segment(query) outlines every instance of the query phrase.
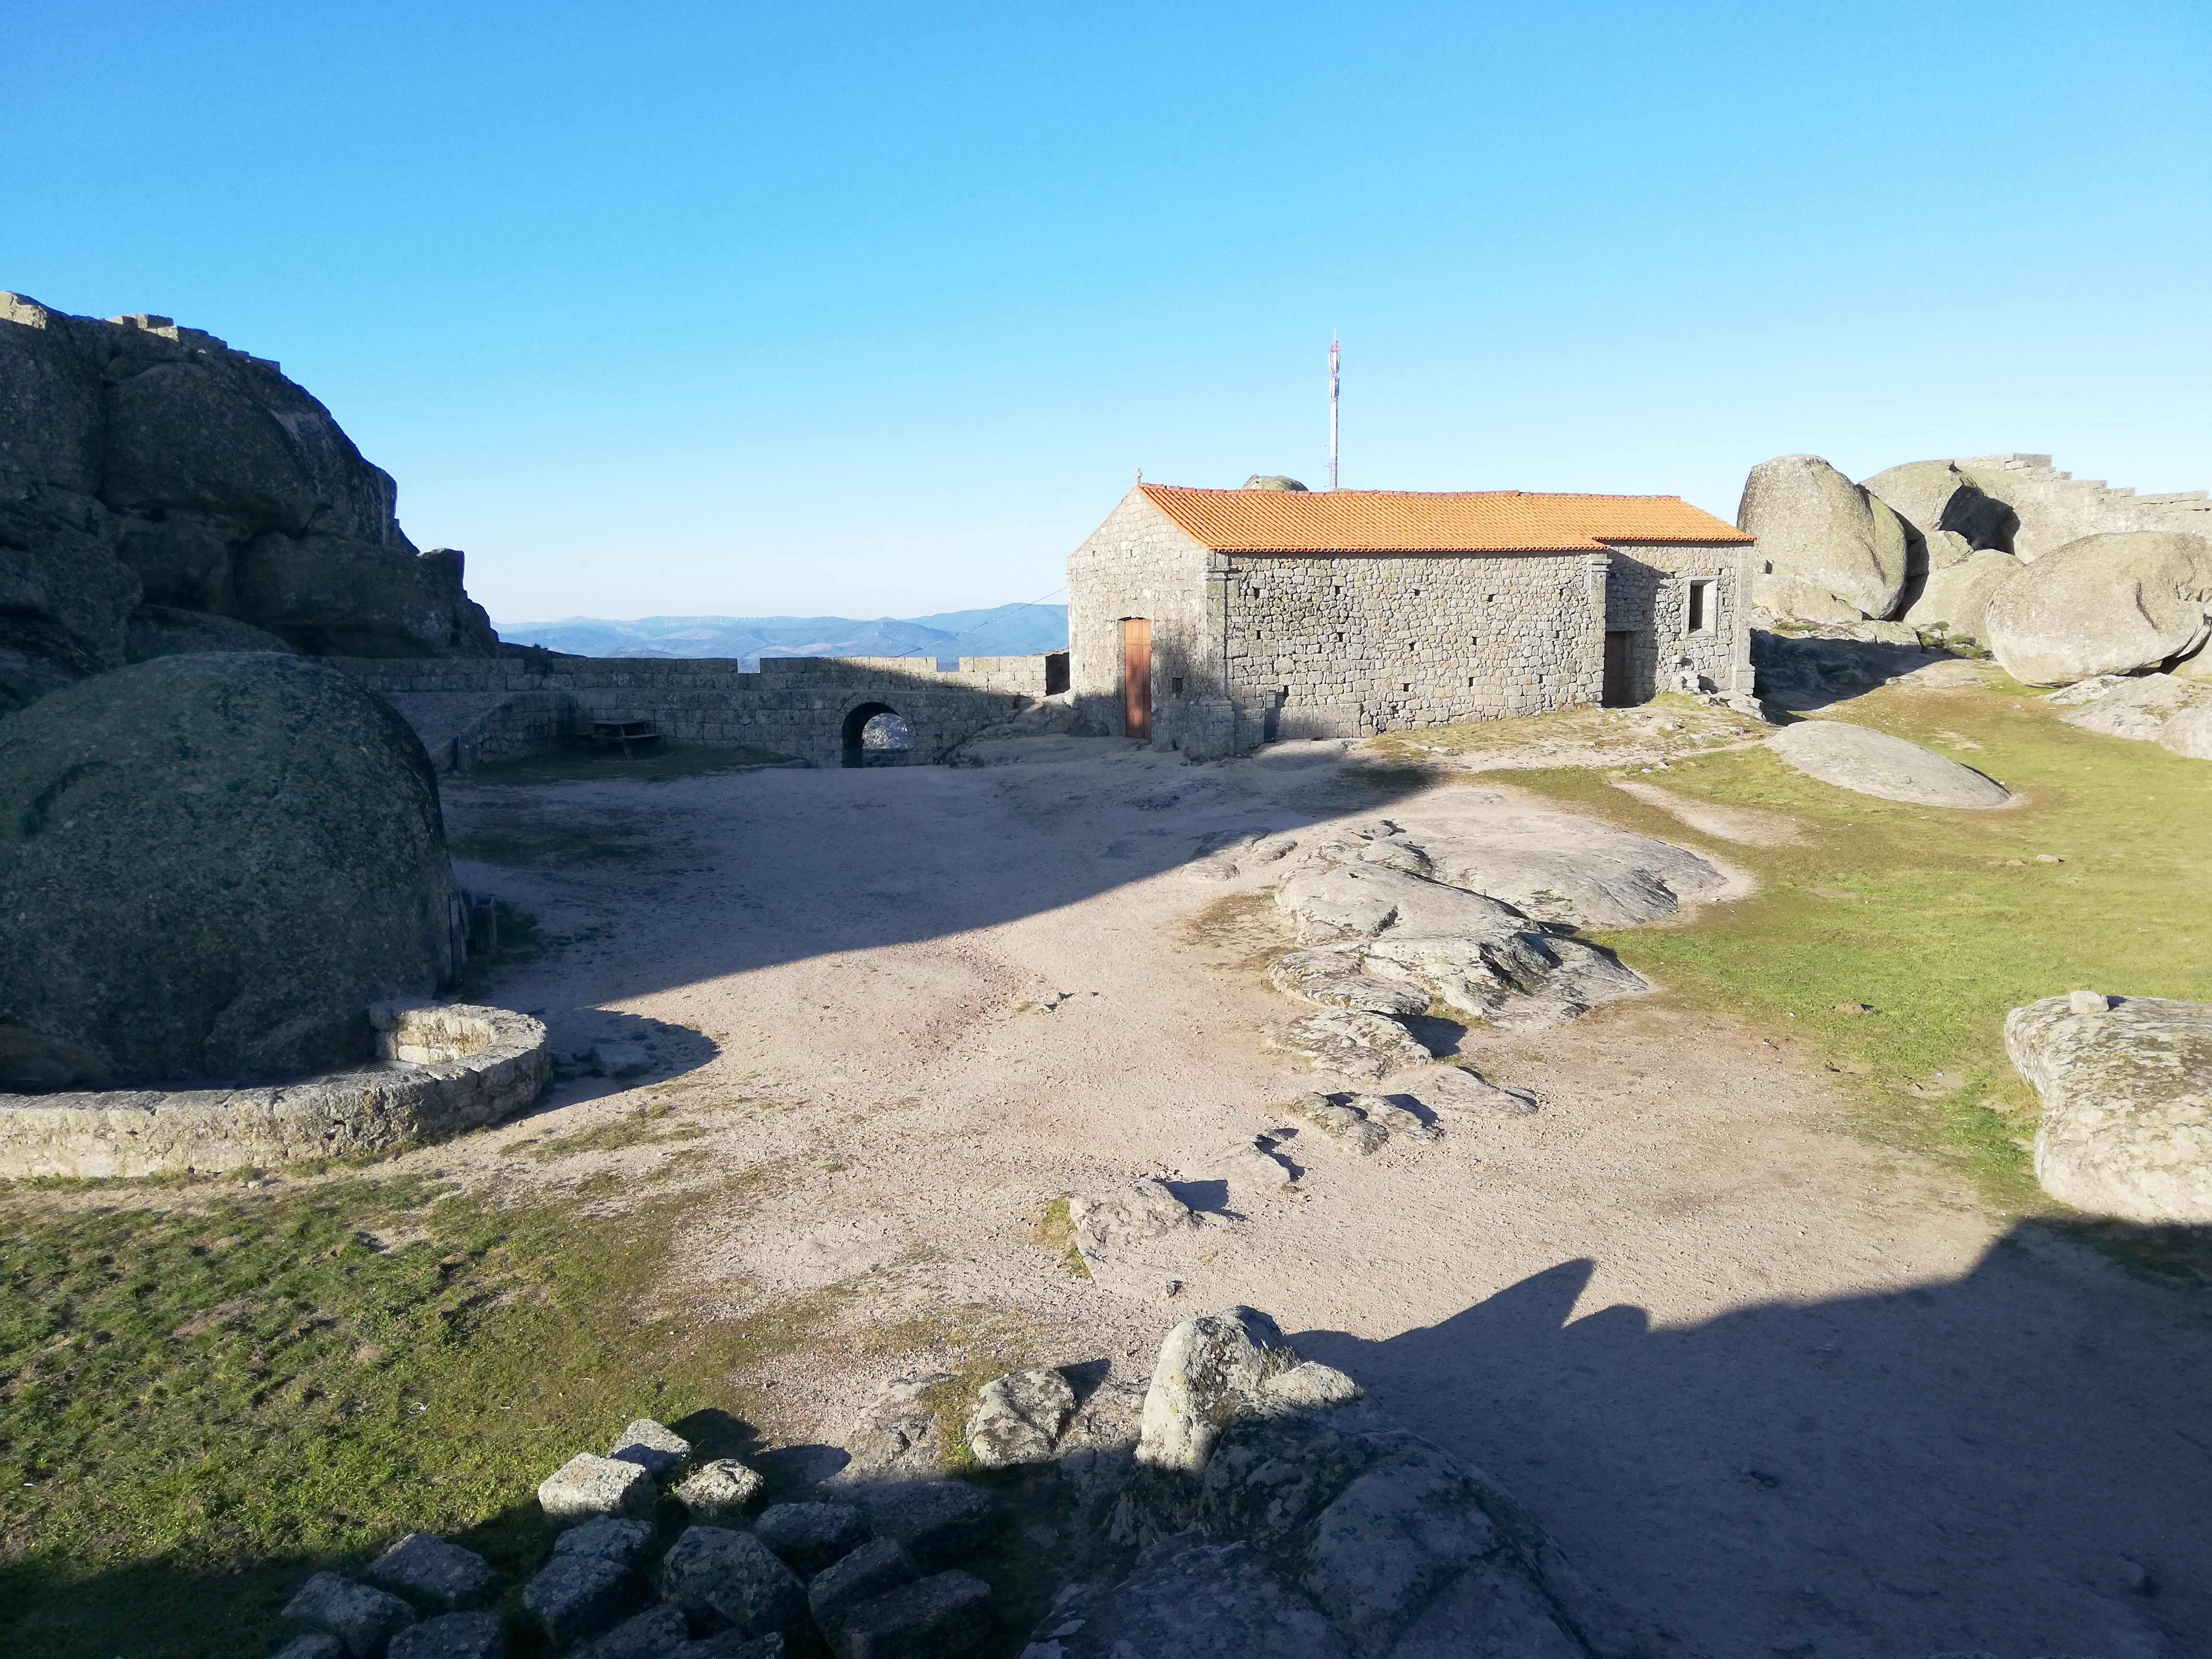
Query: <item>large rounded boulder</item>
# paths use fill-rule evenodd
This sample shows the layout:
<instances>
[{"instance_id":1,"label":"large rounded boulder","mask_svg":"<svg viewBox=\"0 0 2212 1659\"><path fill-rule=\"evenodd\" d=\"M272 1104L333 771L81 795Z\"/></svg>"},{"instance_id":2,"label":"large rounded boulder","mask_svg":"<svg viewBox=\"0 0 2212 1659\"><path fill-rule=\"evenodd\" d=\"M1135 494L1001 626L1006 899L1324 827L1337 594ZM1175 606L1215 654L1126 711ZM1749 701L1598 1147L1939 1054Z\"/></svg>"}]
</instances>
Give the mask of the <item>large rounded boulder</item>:
<instances>
[{"instance_id":1,"label":"large rounded boulder","mask_svg":"<svg viewBox=\"0 0 2212 1659\"><path fill-rule=\"evenodd\" d=\"M1930 569L1919 594L1902 619L1915 629L1943 629L1953 639L1982 640L1987 638L1987 607L1994 593L2026 568L2010 554L1992 550L1972 551L1964 561Z\"/></svg>"},{"instance_id":2,"label":"large rounded boulder","mask_svg":"<svg viewBox=\"0 0 2212 1659\"><path fill-rule=\"evenodd\" d=\"M1906 530L1898 514L1818 456L1790 454L1761 463L1748 475L1739 513L1738 526L1759 542L1752 586L1753 604L1778 616L1816 623L1846 623L1892 617L1903 595L1908 575Z\"/></svg>"},{"instance_id":3,"label":"large rounded boulder","mask_svg":"<svg viewBox=\"0 0 2212 1659\"><path fill-rule=\"evenodd\" d=\"M2042 556L1996 589L1987 600L1987 642L2006 672L2027 684L2065 685L2106 673L2130 673L2197 651L2212 629L2212 542L2183 532L2135 532L2087 536Z\"/></svg>"},{"instance_id":4,"label":"large rounded boulder","mask_svg":"<svg viewBox=\"0 0 2212 1659\"><path fill-rule=\"evenodd\" d=\"M434 775L417 738L397 714L334 668L283 654L211 653L158 658L62 688L0 723L0 1091L209 1079L247 1081L301 1075L369 1058L374 1048L368 1009L381 999L433 994L453 977L453 889Z\"/></svg>"}]
</instances>

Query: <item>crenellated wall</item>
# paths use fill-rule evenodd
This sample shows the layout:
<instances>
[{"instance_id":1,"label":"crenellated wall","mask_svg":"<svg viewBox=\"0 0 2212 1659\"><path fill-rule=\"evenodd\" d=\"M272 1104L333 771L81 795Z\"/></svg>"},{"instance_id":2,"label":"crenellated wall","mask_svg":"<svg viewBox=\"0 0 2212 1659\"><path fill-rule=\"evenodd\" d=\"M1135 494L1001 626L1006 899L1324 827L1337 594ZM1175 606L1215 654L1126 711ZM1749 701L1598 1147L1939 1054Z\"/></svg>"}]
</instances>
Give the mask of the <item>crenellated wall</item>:
<instances>
[{"instance_id":1,"label":"crenellated wall","mask_svg":"<svg viewBox=\"0 0 2212 1659\"><path fill-rule=\"evenodd\" d=\"M756 748L830 767L843 763L848 720L872 706L903 716L912 735L911 763L939 763L975 733L1030 705L1045 695L1046 657L963 658L957 671L938 671L924 659L769 658L752 673L729 659L591 659L529 652L491 659L333 659L332 665L389 699L418 731L441 770L466 770L486 762L550 750L599 720L643 720L675 744Z\"/></svg>"}]
</instances>

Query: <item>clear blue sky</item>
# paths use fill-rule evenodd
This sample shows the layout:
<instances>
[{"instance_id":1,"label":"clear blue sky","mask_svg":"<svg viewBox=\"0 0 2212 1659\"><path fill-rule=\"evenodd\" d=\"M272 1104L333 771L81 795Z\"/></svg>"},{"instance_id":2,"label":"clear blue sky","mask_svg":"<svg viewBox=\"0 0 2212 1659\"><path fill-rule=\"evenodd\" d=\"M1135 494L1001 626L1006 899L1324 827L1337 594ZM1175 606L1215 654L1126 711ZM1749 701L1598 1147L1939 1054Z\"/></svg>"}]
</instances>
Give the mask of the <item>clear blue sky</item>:
<instances>
[{"instance_id":1,"label":"clear blue sky","mask_svg":"<svg viewBox=\"0 0 2212 1659\"><path fill-rule=\"evenodd\" d=\"M1333 327L1345 337L1346 485L1674 492L1730 517L1747 466L1775 453L1816 451L1858 477L1902 459L2021 449L2142 489L2212 487L2212 4L2185 3L1297 5L380 3L15 4L0 15L0 283L80 313L161 311L283 362L399 481L402 520L417 544L466 549L471 589L501 621L671 612L902 614L1042 597L1131 479L1231 485L1256 470L1325 478L1324 349Z\"/></svg>"}]
</instances>

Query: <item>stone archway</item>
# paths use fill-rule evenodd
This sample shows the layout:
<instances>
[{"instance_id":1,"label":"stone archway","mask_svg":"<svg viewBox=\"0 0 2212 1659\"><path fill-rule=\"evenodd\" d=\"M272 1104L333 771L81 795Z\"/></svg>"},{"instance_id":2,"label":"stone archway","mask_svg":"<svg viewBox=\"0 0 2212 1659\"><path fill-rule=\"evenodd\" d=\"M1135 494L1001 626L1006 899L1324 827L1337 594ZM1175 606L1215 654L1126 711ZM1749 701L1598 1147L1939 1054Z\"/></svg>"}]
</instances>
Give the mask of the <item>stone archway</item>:
<instances>
[{"instance_id":1,"label":"stone archway","mask_svg":"<svg viewBox=\"0 0 2212 1659\"><path fill-rule=\"evenodd\" d=\"M860 704L845 716L842 733L842 766L848 767L907 763L912 754L911 732L904 718L888 704L871 702Z\"/></svg>"}]
</instances>

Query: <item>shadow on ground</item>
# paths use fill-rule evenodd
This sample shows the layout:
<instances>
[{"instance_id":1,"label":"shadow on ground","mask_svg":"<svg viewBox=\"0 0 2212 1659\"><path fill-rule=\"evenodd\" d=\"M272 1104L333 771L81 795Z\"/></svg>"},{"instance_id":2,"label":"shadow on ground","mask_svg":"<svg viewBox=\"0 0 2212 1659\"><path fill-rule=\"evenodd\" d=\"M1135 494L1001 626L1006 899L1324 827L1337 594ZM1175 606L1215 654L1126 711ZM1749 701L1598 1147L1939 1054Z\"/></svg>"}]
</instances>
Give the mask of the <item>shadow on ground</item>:
<instances>
[{"instance_id":1,"label":"shadow on ground","mask_svg":"<svg viewBox=\"0 0 2212 1659\"><path fill-rule=\"evenodd\" d=\"M1349 1371L1409 1426L1490 1471L1538 1516L1593 1582L1672 1633L1666 1651L1837 1659L1961 1650L2166 1659L2212 1651L2212 1425L2197 1362L2205 1316L2201 1300L2142 1285L2037 1223L2008 1233L1969 1275L1896 1293L1743 1309L1694 1327L1653 1329L1641 1309L1611 1306L1576 1316L1595 1264L1569 1260L1471 1306L1446 1322L1376 1342L1329 1331L1293 1336L1303 1352Z\"/></svg>"}]
</instances>

